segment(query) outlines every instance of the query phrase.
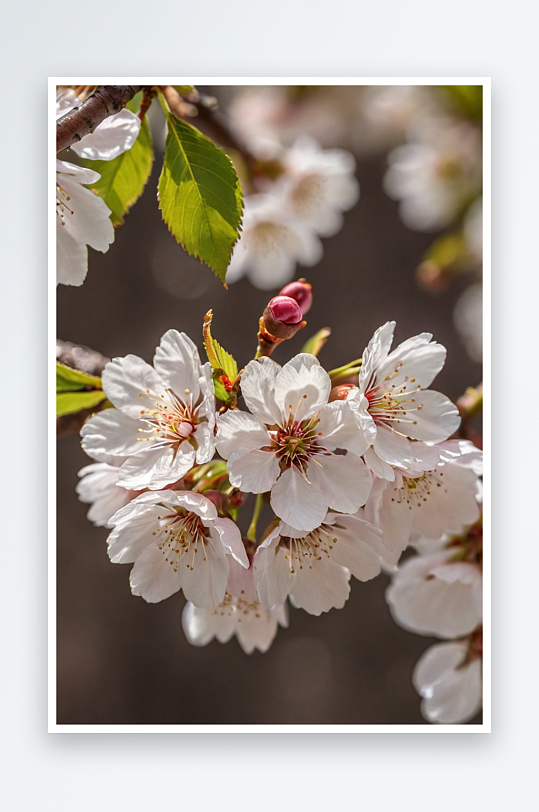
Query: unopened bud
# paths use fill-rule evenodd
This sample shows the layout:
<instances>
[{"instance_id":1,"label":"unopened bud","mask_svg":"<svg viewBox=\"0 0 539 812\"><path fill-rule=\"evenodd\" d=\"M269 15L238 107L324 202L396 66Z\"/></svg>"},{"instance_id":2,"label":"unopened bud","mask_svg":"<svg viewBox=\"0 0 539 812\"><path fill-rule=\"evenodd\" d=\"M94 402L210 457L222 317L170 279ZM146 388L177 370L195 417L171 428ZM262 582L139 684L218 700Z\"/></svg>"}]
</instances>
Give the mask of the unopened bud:
<instances>
[{"instance_id":1,"label":"unopened bud","mask_svg":"<svg viewBox=\"0 0 539 812\"><path fill-rule=\"evenodd\" d=\"M209 490L204 491L204 496L213 502L217 509L220 514L225 514L228 510L229 500L228 496L224 493L220 491L212 489L207 489Z\"/></svg>"},{"instance_id":2,"label":"unopened bud","mask_svg":"<svg viewBox=\"0 0 539 812\"><path fill-rule=\"evenodd\" d=\"M311 285L307 283L304 279L300 279L285 286L280 292L279 296L283 296L290 297L297 302L301 310L303 316L308 312L311 307L313 298L312 289Z\"/></svg>"},{"instance_id":3,"label":"unopened bud","mask_svg":"<svg viewBox=\"0 0 539 812\"><path fill-rule=\"evenodd\" d=\"M273 336L277 338L286 339L290 338L303 326L302 317L302 313L299 304L291 297L279 295L272 299L264 311L263 318L265 329Z\"/></svg>"},{"instance_id":4,"label":"unopened bud","mask_svg":"<svg viewBox=\"0 0 539 812\"><path fill-rule=\"evenodd\" d=\"M350 391L357 388L354 384L346 383L348 384L343 384L333 387L330 393L329 402L332 402L338 400L345 400L348 395Z\"/></svg>"}]
</instances>

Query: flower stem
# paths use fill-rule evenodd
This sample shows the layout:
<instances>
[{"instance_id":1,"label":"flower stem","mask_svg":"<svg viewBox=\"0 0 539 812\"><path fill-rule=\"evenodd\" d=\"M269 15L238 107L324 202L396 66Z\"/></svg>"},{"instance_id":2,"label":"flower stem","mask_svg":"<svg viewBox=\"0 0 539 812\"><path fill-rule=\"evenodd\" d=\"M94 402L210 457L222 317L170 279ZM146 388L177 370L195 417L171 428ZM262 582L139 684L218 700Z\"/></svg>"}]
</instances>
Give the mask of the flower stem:
<instances>
[{"instance_id":1,"label":"flower stem","mask_svg":"<svg viewBox=\"0 0 539 812\"><path fill-rule=\"evenodd\" d=\"M358 373L361 367L362 361L361 357L343 366L334 369L329 371L329 375L333 384L337 378L338 379L351 376Z\"/></svg>"},{"instance_id":2,"label":"flower stem","mask_svg":"<svg viewBox=\"0 0 539 812\"><path fill-rule=\"evenodd\" d=\"M263 494L257 494L252 520L246 535L246 538L251 541L256 542L256 534L257 524L263 504Z\"/></svg>"}]
</instances>

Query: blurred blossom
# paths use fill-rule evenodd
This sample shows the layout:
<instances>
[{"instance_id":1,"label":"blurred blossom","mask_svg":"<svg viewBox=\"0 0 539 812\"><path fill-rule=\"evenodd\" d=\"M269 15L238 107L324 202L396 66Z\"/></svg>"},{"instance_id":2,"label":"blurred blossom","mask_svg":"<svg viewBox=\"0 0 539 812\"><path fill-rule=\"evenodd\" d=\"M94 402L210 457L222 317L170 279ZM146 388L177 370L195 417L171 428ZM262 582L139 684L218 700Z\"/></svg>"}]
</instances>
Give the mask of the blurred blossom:
<instances>
[{"instance_id":1,"label":"blurred blossom","mask_svg":"<svg viewBox=\"0 0 539 812\"><path fill-rule=\"evenodd\" d=\"M473 204L467 213L464 223L464 236L467 244L469 255L479 265L481 265L483 256L483 228L482 205L482 198L478 198Z\"/></svg>"},{"instance_id":2,"label":"blurred blossom","mask_svg":"<svg viewBox=\"0 0 539 812\"><path fill-rule=\"evenodd\" d=\"M478 195L481 187L481 136L479 130L470 124L446 118L424 120L408 134L408 143L393 150L389 156L389 167L384 179L384 187L389 196L400 201L400 214L403 221L409 228L425 231L435 231L451 224L465 206Z\"/></svg>"},{"instance_id":3,"label":"blurred blossom","mask_svg":"<svg viewBox=\"0 0 539 812\"><path fill-rule=\"evenodd\" d=\"M305 266L315 265L321 258L323 253L322 245L318 237L308 226L293 219L286 210L282 195L252 195L245 199L242 233L240 239L235 247L226 277L227 283L233 283L246 274L254 286L261 289L268 290L280 287L293 278L297 262Z\"/></svg>"},{"instance_id":4,"label":"blurred blossom","mask_svg":"<svg viewBox=\"0 0 539 812\"><path fill-rule=\"evenodd\" d=\"M359 198L359 185L355 177L355 161L351 153L341 149L322 150L319 144L312 138L302 137L283 156L282 161L286 172L278 179L277 186L281 186L286 206L295 218L309 226L318 234L325 237L332 236L340 230L343 222L342 213L352 208Z\"/></svg>"},{"instance_id":5,"label":"blurred blossom","mask_svg":"<svg viewBox=\"0 0 539 812\"><path fill-rule=\"evenodd\" d=\"M480 711L482 702L482 661L480 657L470 656L469 640L439 643L432 646L422 655L415 668L413 676L414 687L423 698L420 711L427 720L444 724L461 724L470 721Z\"/></svg>"},{"instance_id":6,"label":"blurred blossom","mask_svg":"<svg viewBox=\"0 0 539 812\"><path fill-rule=\"evenodd\" d=\"M442 111L442 107L438 88L427 86L414 86L400 85L398 86L374 86L365 88L362 98L362 109L367 139L380 151L393 145L404 138L408 128L422 118L434 116Z\"/></svg>"}]
</instances>

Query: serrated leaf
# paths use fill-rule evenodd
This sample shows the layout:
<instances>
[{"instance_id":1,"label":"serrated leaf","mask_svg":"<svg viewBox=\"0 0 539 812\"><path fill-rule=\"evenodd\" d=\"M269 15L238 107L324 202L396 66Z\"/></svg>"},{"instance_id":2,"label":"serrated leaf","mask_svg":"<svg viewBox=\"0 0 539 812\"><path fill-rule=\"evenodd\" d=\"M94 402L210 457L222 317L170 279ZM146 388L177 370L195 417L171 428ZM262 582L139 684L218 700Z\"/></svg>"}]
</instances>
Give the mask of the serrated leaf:
<instances>
[{"instance_id":1,"label":"serrated leaf","mask_svg":"<svg viewBox=\"0 0 539 812\"><path fill-rule=\"evenodd\" d=\"M214 371L223 373L233 382L237 376L238 372L237 364L233 356L229 353L215 340L211 334L211 326L213 315L211 309L206 315L204 319L203 336L204 345L208 359Z\"/></svg>"},{"instance_id":2,"label":"serrated leaf","mask_svg":"<svg viewBox=\"0 0 539 812\"><path fill-rule=\"evenodd\" d=\"M82 390L67 392L58 392L56 398L56 415L59 417L95 407L107 398L104 390L97 390L87 391Z\"/></svg>"},{"instance_id":3,"label":"serrated leaf","mask_svg":"<svg viewBox=\"0 0 539 812\"><path fill-rule=\"evenodd\" d=\"M327 341L327 340L331 333L331 329L327 327L320 330L306 341L300 352L310 353L317 356Z\"/></svg>"},{"instance_id":4,"label":"serrated leaf","mask_svg":"<svg viewBox=\"0 0 539 812\"><path fill-rule=\"evenodd\" d=\"M57 362L56 365L56 393L92 389L102 390L102 383L100 377L91 375Z\"/></svg>"},{"instance_id":5,"label":"serrated leaf","mask_svg":"<svg viewBox=\"0 0 539 812\"><path fill-rule=\"evenodd\" d=\"M233 248L239 236L243 206L243 197L240 183L235 169L229 157L208 138L190 125L174 117L164 105L168 129L164 162L159 184L159 203L163 218L175 238L189 253L208 265L225 284L226 271L229 264Z\"/></svg>"},{"instance_id":6,"label":"serrated leaf","mask_svg":"<svg viewBox=\"0 0 539 812\"><path fill-rule=\"evenodd\" d=\"M132 147L111 161L85 161L84 165L99 173L101 177L96 183L90 186L104 201L111 210L111 220L115 226L121 225L126 214L141 195L150 175L153 161L153 151L151 133L146 117L143 122L138 136ZM139 94L126 106L133 112L138 112L140 94Z\"/></svg>"}]
</instances>

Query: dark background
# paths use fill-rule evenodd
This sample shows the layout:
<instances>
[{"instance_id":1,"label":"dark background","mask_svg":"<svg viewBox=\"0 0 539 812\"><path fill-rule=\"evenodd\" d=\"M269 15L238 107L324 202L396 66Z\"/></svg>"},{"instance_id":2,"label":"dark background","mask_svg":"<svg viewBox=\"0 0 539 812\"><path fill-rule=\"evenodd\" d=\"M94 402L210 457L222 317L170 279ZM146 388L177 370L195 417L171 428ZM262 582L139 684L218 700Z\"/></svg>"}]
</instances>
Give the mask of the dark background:
<instances>
[{"instance_id":1,"label":"dark background","mask_svg":"<svg viewBox=\"0 0 539 812\"><path fill-rule=\"evenodd\" d=\"M435 640L404 632L392 619L383 596L389 580L384 574L366 584L353 580L351 596L343 610L333 610L318 618L290 607L290 629L280 630L268 653L246 656L236 641L194 649L186 642L181 628L182 594L152 606L129 593L129 565L111 565L106 552L107 528L95 528L85 518L88 507L78 501L75 491L78 470L91 461L80 449L78 436L70 435L58 441L58 638L57 720L58 724L421 724L420 699L410 681L418 656ZM209 269L187 255L169 234L157 208L156 191L161 156L157 150L154 171L143 196L127 216L107 254L90 251L88 276L82 288L58 287L58 337L89 346L111 357L134 352L149 362L163 333L172 326L189 334L202 350L202 319L209 308L214 309L213 335L244 365L254 356L258 318L271 295L255 289L244 279L225 290ZM481 368L469 359L453 326L452 310L466 279L459 278L450 290L437 296L418 289L413 273L434 235L410 231L399 220L397 205L386 196L381 185L386 163L385 155L358 158L357 174L362 191L358 204L346 215L342 232L324 241L324 259L312 269L298 268L296 277L305 276L314 288L314 303L305 330L275 352L276 361L286 362L317 329L329 325L333 332L319 359L327 370L359 356L376 328L388 320L397 320L396 343L425 330L448 348L448 361L433 386L454 399L481 379ZM248 525L251 509L248 502L244 511Z\"/></svg>"}]
</instances>

